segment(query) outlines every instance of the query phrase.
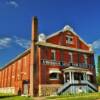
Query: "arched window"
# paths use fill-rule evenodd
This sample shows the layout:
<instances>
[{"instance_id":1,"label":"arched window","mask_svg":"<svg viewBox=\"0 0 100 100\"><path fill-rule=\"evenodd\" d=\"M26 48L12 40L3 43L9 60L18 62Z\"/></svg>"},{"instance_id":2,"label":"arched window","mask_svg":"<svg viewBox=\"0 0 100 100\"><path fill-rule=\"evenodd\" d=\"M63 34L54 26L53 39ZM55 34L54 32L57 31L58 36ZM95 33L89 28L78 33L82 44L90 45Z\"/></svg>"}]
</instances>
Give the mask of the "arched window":
<instances>
[{"instance_id":1,"label":"arched window","mask_svg":"<svg viewBox=\"0 0 100 100\"><path fill-rule=\"evenodd\" d=\"M49 77L51 81L52 80L58 80L59 78L59 73L51 73Z\"/></svg>"},{"instance_id":2,"label":"arched window","mask_svg":"<svg viewBox=\"0 0 100 100\"><path fill-rule=\"evenodd\" d=\"M59 78L59 74L62 72L58 69L50 69L49 72L49 79L52 80L58 80Z\"/></svg>"}]
</instances>

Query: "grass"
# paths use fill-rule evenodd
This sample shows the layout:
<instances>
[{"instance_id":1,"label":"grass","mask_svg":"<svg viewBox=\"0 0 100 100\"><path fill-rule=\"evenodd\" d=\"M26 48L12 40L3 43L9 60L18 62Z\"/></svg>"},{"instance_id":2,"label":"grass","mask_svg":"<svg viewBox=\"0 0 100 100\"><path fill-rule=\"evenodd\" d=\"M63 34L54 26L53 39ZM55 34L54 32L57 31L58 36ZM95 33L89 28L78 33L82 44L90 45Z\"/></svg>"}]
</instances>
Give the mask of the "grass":
<instances>
[{"instance_id":1,"label":"grass","mask_svg":"<svg viewBox=\"0 0 100 100\"><path fill-rule=\"evenodd\" d=\"M45 100L96 100L100 99L100 93L90 93L86 94L72 94L68 95L67 93L67 95L55 96L49 97L45 97ZM0 94L0 100L34 100L34 98L21 96L17 96L9 94ZM42 98L38 99L41 100L41 99ZM37 98L36 100L38 100ZM44 99L43 98L43 100L44 100Z\"/></svg>"},{"instance_id":2,"label":"grass","mask_svg":"<svg viewBox=\"0 0 100 100\"><path fill-rule=\"evenodd\" d=\"M0 100L34 100L32 98L28 97L16 96L11 96L7 97L8 96L4 97L2 97L4 98L0 97Z\"/></svg>"},{"instance_id":3,"label":"grass","mask_svg":"<svg viewBox=\"0 0 100 100\"><path fill-rule=\"evenodd\" d=\"M90 93L86 94L78 94L64 95L51 97L47 97L47 99L45 100L96 100L100 99L100 93Z\"/></svg>"},{"instance_id":4,"label":"grass","mask_svg":"<svg viewBox=\"0 0 100 100\"><path fill-rule=\"evenodd\" d=\"M0 94L0 100L33 100L33 98L29 97L22 96L18 96L10 94Z\"/></svg>"}]
</instances>

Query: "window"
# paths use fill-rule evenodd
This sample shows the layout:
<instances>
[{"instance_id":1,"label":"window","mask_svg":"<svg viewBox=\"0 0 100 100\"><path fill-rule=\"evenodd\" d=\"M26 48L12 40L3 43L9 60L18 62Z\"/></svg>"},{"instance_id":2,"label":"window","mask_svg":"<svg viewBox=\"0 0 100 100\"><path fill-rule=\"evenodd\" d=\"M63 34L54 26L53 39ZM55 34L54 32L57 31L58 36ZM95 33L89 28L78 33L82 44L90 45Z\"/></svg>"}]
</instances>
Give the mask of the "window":
<instances>
[{"instance_id":1,"label":"window","mask_svg":"<svg viewBox=\"0 0 100 100\"><path fill-rule=\"evenodd\" d=\"M87 56L88 55L84 54L84 64L87 64Z\"/></svg>"},{"instance_id":2,"label":"window","mask_svg":"<svg viewBox=\"0 0 100 100\"><path fill-rule=\"evenodd\" d=\"M59 79L59 73L51 73L49 77L51 81L52 80L56 80Z\"/></svg>"},{"instance_id":3,"label":"window","mask_svg":"<svg viewBox=\"0 0 100 100\"><path fill-rule=\"evenodd\" d=\"M69 52L69 57L70 55L69 62L69 63L73 63L73 56L72 52Z\"/></svg>"},{"instance_id":4,"label":"window","mask_svg":"<svg viewBox=\"0 0 100 100\"><path fill-rule=\"evenodd\" d=\"M51 50L51 58L52 60L56 60L56 51L55 50Z\"/></svg>"},{"instance_id":5,"label":"window","mask_svg":"<svg viewBox=\"0 0 100 100\"><path fill-rule=\"evenodd\" d=\"M66 43L68 44L72 44L73 42L73 37L71 36L66 36Z\"/></svg>"}]
</instances>

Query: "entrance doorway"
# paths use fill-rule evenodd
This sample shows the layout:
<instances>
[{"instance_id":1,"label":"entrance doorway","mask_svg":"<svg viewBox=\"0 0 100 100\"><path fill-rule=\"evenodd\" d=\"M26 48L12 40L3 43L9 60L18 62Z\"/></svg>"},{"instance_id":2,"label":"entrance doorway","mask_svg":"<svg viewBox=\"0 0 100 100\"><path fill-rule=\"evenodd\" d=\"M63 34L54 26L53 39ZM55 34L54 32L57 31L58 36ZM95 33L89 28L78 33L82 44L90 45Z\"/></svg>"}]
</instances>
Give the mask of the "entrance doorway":
<instances>
[{"instance_id":1,"label":"entrance doorway","mask_svg":"<svg viewBox=\"0 0 100 100\"><path fill-rule=\"evenodd\" d=\"M23 83L23 93L24 95L28 95L28 93L29 81L28 80L24 80Z\"/></svg>"},{"instance_id":2,"label":"entrance doorway","mask_svg":"<svg viewBox=\"0 0 100 100\"><path fill-rule=\"evenodd\" d=\"M74 73L74 80L78 80L79 81L83 80L83 73L75 72Z\"/></svg>"}]
</instances>

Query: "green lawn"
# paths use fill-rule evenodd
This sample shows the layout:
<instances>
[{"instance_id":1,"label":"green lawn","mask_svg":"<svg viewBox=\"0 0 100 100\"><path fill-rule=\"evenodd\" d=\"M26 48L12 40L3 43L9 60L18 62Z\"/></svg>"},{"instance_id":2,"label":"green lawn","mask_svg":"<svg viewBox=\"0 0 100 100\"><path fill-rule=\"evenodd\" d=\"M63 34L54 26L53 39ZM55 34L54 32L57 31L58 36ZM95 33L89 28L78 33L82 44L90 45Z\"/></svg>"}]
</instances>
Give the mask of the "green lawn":
<instances>
[{"instance_id":1,"label":"green lawn","mask_svg":"<svg viewBox=\"0 0 100 100\"><path fill-rule=\"evenodd\" d=\"M1 95L0 98L0 100L32 100L34 99L30 97L18 96L6 95Z\"/></svg>"},{"instance_id":2,"label":"green lawn","mask_svg":"<svg viewBox=\"0 0 100 100\"><path fill-rule=\"evenodd\" d=\"M93 96L89 97L83 96L85 97L68 97L58 98L60 97L50 99L50 98L46 100L96 100L100 99L100 95L99 97L97 96Z\"/></svg>"},{"instance_id":3,"label":"green lawn","mask_svg":"<svg viewBox=\"0 0 100 100\"><path fill-rule=\"evenodd\" d=\"M35 100L30 97L28 97L16 96L7 96L9 97L5 96L6 97L0 97L0 100Z\"/></svg>"},{"instance_id":4,"label":"green lawn","mask_svg":"<svg viewBox=\"0 0 100 100\"><path fill-rule=\"evenodd\" d=\"M87 94L80 94L66 95L59 96L51 97L47 97L47 99L45 100L96 100L100 99L100 93L89 93Z\"/></svg>"},{"instance_id":5,"label":"green lawn","mask_svg":"<svg viewBox=\"0 0 100 100\"><path fill-rule=\"evenodd\" d=\"M49 97L45 97L45 99L42 99L43 100L96 100L100 99L100 93L89 93L87 94L82 94L74 95L76 94L71 95L67 95L55 96ZM29 97L20 96L16 96L4 94L0 94L0 100L41 100L41 99L41 98L37 99L34 99L34 96L33 98Z\"/></svg>"}]
</instances>

